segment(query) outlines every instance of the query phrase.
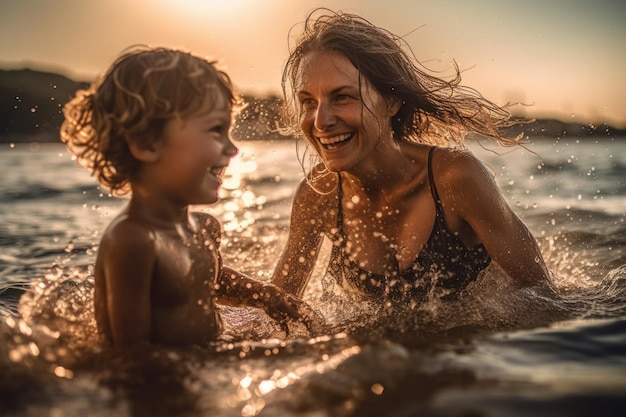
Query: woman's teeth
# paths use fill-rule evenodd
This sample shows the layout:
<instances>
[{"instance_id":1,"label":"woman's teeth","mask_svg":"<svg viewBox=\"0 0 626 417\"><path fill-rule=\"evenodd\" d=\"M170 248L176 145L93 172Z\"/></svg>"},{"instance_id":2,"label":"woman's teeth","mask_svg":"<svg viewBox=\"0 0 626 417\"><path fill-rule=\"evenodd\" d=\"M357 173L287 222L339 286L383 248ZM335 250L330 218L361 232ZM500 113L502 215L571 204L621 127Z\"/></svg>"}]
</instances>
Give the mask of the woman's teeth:
<instances>
[{"instance_id":1,"label":"woman's teeth","mask_svg":"<svg viewBox=\"0 0 626 417\"><path fill-rule=\"evenodd\" d=\"M353 133L345 133L347 134L343 134L330 137L320 137L318 138L321 144L324 145L331 145L346 141L347 140L353 137Z\"/></svg>"}]
</instances>

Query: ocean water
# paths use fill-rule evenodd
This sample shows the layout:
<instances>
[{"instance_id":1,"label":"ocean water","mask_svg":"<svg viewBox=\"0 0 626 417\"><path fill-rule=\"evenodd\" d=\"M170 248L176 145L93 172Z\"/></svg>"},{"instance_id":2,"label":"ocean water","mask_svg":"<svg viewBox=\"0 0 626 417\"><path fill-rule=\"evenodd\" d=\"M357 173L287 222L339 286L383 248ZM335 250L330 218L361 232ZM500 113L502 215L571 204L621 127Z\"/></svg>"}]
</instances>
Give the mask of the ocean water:
<instances>
[{"instance_id":1,"label":"ocean water","mask_svg":"<svg viewBox=\"0 0 626 417\"><path fill-rule=\"evenodd\" d=\"M566 138L532 138L527 150L492 147L498 154L474 144L470 146L492 170L507 200L535 234L556 283L557 294L536 289L512 290L495 267L488 271L460 302L444 302L434 299L421 305L397 306L365 300L326 285L322 258L304 296L332 325L328 335L312 338L295 325L288 336L255 309L223 309L229 334L210 346L183 348L144 348L122 354L113 354L96 344L92 304L91 270L101 231L126 201L104 195L89 175L76 165L61 144L0 144L0 289L0 416L308 416L312 417L341 416L622 416L626 410L626 138ZM261 280L268 279L286 238L292 193L303 174L291 141L238 142L241 151L228 170L220 204L196 209L210 211L222 221L224 232L222 250L226 263Z\"/></svg>"}]
</instances>

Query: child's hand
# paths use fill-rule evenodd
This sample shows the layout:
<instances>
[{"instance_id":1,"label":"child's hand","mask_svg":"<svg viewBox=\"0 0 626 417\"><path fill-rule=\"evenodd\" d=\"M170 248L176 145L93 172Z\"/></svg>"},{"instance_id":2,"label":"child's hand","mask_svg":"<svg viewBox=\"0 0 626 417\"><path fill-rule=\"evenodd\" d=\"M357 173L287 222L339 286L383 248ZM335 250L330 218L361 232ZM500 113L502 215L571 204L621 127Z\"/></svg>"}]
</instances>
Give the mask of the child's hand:
<instances>
[{"instance_id":1,"label":"child's hand","mask_svg":"<svg viewBox=\"0 0 626 417\"><path fill-rule=\"evenodd\" d=\"M290 320L294 321L298 321L304 324L309 332L314 336L324 333L327 326L324 319L314 310L310 306L300 299L271 284L264 285L263 291L264 311L272 318L278 322L282 329L289 336L289 331L288 324Z\"/></svg>"}]
</instances>

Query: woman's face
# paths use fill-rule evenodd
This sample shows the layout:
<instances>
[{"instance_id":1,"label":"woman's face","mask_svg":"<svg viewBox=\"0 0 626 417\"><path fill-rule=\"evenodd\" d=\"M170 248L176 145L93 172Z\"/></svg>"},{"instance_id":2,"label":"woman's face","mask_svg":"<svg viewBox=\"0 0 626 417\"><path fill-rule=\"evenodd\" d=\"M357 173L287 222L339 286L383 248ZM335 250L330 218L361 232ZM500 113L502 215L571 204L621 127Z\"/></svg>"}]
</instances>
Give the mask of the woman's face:
<instances>
[{"instance_id":1,"label":"woman's face","mask_svg":"<svg viewBox=\"0 0 626 417\"><path fill-rule=\"evenodd\" d=\"M392 139L390 119L397 111L397 100L387 100L378 93L345 56L333 52L315 51L305 55L300 65L299 77L296 83L296 102L299 107L300 126L303 132L319 154L330 171L346 171L360 166L376 159L375 148L391 144Z\"/></svg>"}]
</instances>

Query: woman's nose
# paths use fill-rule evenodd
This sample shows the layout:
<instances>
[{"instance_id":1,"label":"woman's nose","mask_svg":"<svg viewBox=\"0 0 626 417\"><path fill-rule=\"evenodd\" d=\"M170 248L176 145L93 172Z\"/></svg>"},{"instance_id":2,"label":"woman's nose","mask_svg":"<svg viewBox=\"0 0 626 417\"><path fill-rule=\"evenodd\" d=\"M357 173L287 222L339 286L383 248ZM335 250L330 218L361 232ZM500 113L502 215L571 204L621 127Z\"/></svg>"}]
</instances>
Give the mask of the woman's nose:
<instances>
[{"instance_id":1,"label":"woman's nose","mask_svg":"<svg viewBox=\"0 0 626 417\"><path fill-rule=\"evenodd\" d=\"M331 106L324 103L319 103L315 115L314 125L315 129L320 131L324 131L336 123L336 118L333 110Z\"/></svg>"}]
</instances>

